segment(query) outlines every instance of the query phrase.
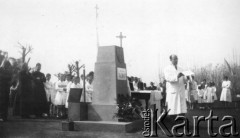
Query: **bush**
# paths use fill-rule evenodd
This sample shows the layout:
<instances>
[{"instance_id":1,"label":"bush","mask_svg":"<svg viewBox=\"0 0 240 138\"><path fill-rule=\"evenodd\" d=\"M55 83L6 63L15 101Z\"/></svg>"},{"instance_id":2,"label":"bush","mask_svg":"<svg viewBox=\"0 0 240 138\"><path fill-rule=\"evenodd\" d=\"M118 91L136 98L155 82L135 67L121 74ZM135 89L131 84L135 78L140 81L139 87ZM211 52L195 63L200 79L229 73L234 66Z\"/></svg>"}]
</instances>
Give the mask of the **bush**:
<instances>
[{"instance_id":1,"label":"bush","mask_svg":"<svg viewBox=\"0 0 240 138\"><path fill-rule=\"evenodd\" d=\"M136 99L132 99L129 95L125 95L119 94L117 98L117 113L115 113L114 117L116 117L125 121L132 121L141 119L141 112L142 108L141 105Z\"/></svg>"}]
</instances>

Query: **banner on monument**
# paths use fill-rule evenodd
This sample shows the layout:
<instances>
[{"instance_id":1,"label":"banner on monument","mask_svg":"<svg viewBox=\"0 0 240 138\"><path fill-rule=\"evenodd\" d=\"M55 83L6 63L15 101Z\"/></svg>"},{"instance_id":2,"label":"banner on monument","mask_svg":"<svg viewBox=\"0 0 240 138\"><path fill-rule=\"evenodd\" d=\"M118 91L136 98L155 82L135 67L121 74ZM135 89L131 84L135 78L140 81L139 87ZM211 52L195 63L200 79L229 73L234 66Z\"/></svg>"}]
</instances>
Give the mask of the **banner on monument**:
<instances>
[{"instance_id":1,"label":"banner on monument","mask_svg":"<svg viewBox=\"0 0 240 138\"><path fill-rule=\"evenodd\" d=\"M126 80L127 78L127 73L125 68L117 68L117 72L118 80Z\"/></svg>"}]
</instances>

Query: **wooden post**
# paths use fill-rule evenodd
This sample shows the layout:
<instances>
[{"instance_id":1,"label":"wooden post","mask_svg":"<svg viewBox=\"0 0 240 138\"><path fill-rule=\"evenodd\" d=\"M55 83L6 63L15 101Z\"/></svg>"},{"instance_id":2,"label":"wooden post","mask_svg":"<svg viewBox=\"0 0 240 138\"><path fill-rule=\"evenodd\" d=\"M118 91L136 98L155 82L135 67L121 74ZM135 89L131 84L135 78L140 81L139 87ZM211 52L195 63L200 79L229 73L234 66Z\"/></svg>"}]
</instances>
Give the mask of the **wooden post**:
<instances>
[{"instance_id":1,"label":"wooden post","mask_svg":"<svg viewBox=\"0 0 240 138\"><path fill-rule=\"evenodd\" d=\"M84 102L86 102L86 98L85 89L85 66L83 66L83 90L84 98Z\"/></svg>"}]
</instances>

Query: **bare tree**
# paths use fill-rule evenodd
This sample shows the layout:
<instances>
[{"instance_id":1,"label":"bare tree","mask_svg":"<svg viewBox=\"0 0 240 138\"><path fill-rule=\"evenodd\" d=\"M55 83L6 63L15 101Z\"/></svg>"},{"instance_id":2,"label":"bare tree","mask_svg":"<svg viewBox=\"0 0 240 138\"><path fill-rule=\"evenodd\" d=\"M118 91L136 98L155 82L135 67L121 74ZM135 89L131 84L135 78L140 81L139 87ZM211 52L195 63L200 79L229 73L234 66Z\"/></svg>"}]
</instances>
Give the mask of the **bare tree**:
<instances>
[{"instance_id":1,"label":"bare tree","mask_svg":"<svg viewBox=\"0 0 240 138\"><path fill-rule=\"evenodd\" d=\"M80 66L79 65L79 61L75 61L75 64L68 64L68 69L67 73L71 75L73 75L73 73L77 75L77 77L80 77L80 69L84 67L84 64Z\"/></svg>"},{"instance_id":2,"label":"bare tree","mask_svg":"<svg viewBox=\"0 0 240 138\"><path fill-rule=\"evenodd\" d=\"M69 75L70 73L71 77L75 69L75 66L72 64L68 64Z\"/></svg>"},{"instance_id":3,"label":"bare tree","mask_svg":"<svg viewBox=\"0 0 240 138\"><path fill-rule=\"evenodd\" d=\"M76 61L75 64L75 71L77 75L77 77L80 77L80 72L79 72L81 68L83 68L85 65L84 64L79 67L79 61Z\"/></svg>"},{"instance_id":4,"label":"bare tree","mask_svg":"<svg viewBox=\"0 0 240 138\"><path fill-rule=\"evenodd\" d=\"M32 52L33 49L31 45L22 45L19 41L18 44L21 50L19 52L21 53L22 57L21 56L22 63L25 63L27 55ZM29 63L30 59L29 57L26 63Z\"/></svg>"}]
</instances>

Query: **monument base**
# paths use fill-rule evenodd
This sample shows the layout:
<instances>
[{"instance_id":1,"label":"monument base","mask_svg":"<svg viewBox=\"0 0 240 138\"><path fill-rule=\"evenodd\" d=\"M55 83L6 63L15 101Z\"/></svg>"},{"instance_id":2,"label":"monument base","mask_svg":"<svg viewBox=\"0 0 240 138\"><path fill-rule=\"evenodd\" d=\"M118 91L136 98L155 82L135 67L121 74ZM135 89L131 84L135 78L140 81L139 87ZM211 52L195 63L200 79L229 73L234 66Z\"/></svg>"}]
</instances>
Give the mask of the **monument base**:
<instances>
[{"instance_id":1,"label":"monument base","mask_svg":"<svg viewBox=\"0 0 240 138\"><path fill-rule=\"evenodd\" d=\"M103 105L89 104L88 107L88 120L91 121L113 121L117 122L118 120L118 119L114 117L115 113L117 113L117 105Z\"/></svg>"},{"instance_id":2,"label":"monument base","mask_svg":"<svg viewBox=\"0 0 240 138\"><path fill-rule=\"evenodd\" d=\"M62 122L62 130L65 131L74 131L74 123L73 122L63 121Z\"/></svg>"},{"instance_id":3,"label":"monument base","mask_svg":"<svg viewBox=\"0 0 240 138\"><path fill-rule=\"evenodd\" d=\"M70 122L73 121L77 121L88 120L88 113L87 115L88 109L88 103L75 103L69 102L68 115L68 119Z\"/></svg>"},{"instance_id":4,"label":"monument base","mask_svg":"<svg viewBox=\"0 0 240 138\"><path fill-rule=\"evenodd\" d=\"M137 121L129 122L123 122L105 121L74 121L74 131L94 131L109 132L126 133L126 132L129 133L140 131L143 127L143 120L135 120Z\"/></svg>"}]
</instances>

